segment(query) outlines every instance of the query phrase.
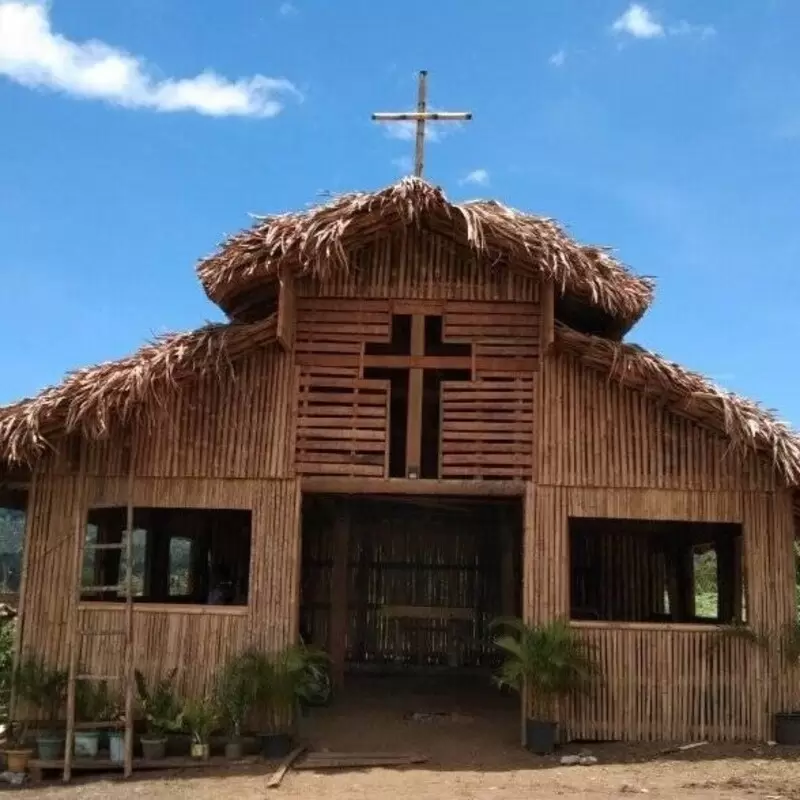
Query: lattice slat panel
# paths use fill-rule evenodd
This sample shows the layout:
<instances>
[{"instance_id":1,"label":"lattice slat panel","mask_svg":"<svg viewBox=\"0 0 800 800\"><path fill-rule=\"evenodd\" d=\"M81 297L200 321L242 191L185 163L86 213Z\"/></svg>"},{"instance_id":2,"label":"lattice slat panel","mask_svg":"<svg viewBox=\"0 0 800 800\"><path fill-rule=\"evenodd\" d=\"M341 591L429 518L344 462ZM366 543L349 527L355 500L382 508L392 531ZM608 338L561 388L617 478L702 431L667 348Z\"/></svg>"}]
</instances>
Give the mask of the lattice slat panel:
<instances>
[{"instance_id":1,"label":"lattice slat panel","mask_svg":"<svg viewBox=\"0 0 800 800\"><path fill-rule=\"evenodd\" d=\"M353 378L348 370L318 367L311 370L301 370L298 379L298 412L296 445L296 471L302 474L383 477L387 474L389 401L389 381Z\"/></svg>"},{"instance_id":2,"label":"lattice slat panel","mask_svg":"<svg viewBox=\"0 0 800 800\"><path fill-rule=\"evenodd\" d=\"M445 478L526 478L531 476L533 457L533 375L526 378L506 379L498 377L470 383L458 382L443 382L441 392L441 438L440 477Z\"/></svg>"},{"instance_id":3,"label":"lattice slat panel","mask_svg":"<svg viewBox=\"0 0 800 800\"><path fill-rule=\"evenodd\" d=\"M445 341L469 343L473 345L476 379L484 378L489 373L511 374L535 372L538 368L540 337L540 306L534 303L499 302L495 303L455 301L447 304L444 315L443 337Z\"/></svg>"}]
</instances>

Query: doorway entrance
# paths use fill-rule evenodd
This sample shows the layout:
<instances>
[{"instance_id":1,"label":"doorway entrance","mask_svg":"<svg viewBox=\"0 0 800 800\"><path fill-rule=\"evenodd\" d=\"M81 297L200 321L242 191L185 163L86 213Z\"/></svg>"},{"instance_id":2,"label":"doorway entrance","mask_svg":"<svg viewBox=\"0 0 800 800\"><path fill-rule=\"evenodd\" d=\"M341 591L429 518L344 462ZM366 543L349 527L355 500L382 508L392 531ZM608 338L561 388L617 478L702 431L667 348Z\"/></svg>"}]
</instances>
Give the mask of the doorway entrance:
<instances>
[{"instance_id":1,"label":"doorway entrance","mask_svg":"<svg viewBox=\"0 0 800 800\"><path fill-rule=\"evenodd\" d=\"M303 545L301 599L301 633L306 641L325 648L331 654L335 680L340 683L345 673L401 674L486 673L497 664L492 641L491 621L498 616L518 615L521 602L521 504L518 498L463 497L306 495L303 504Z\"/></svg>"},{"instance_id":2,"label":"doorway entrance","mask_svg":"<svg viewBox=\"0 0 800 800\"><path fill-rule=\"evenodd\" d=\"M324 648L331 657L335 700L331 720L372 707L387 715L386 724L461 719L497 720L498 712L511 737L515 734L518 704L515 698L501 695L491 684L491 674L498 664L491 621L500 616L519 616L521 607L522 498L308 494L304 497L302 520L302 567L300 629L305 642Z\"/></svg>"}]
</instances>

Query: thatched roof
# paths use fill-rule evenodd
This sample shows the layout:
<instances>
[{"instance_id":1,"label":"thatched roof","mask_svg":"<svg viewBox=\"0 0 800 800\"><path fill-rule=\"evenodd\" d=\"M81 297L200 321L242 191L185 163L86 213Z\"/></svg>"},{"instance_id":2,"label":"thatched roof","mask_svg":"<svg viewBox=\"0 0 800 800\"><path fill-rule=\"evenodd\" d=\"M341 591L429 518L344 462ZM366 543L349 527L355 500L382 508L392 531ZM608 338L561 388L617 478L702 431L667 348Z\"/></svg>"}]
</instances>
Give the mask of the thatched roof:
<instances>
[{"instance_id":1,"label":"thatched roof","mask_svg":"<svg viewBox=\"0 0 800 800\"><path fill-rule=\"evenodd\" d=\"M0 409L0 460L12 463L32 462L47 449L53 439L75 431L90 439L102 438L115 428L131 422L146 422L154 416L180 384L213 373L218 374L231 369L233 362L244 353L275 340L275 317L263 321L251 324L236 323L210 324L191 332L161 336L129 357L72 372L59 384L43 391L37 396Z\"/></svg>"},{"instance_id":2,"label":"thatched roof","mask_svg":"<svg viewBox=\"0 0 800 800\"><path fill-rule=\"evenodd\" d=\"M632 388L659 396L673 410L706 426L724 433L739 452L755 449L769 458L788 484L800 486L800 436L757 403L720 388L704 377L635 344L615 342L577 332L562 325L556 325L555 348L579 358L581 362Z\"/></svg>"},{"instance_id":3,"label":"thatched roof","mask_svg":"<svg viewBox=\"0 0 800 800\"><path fill-rule=\"evenodd\" d=\"M0 462L33 462L54 440L65 433L77 432L91 439L101 438L120 425L132 422L148 425L179 385L212 374L220 375L235 369L235 362L249 351L275 341L275 319L260 322L209 325L192 332L161 337L127 358L71 373L63 382L30 399L0 409ZM609 341L556 325L555 347L580 359L583 363L634 389L657 395L672 409L726 435L739 451L756 450L770 460L789 485L800 486L800 438L784 423L752 401L720 389L709 380L636 345Z\"/></svg>"},{"instance_id":4,"label":"thatched roof","mask_svg":"<svg viewBox=\"0 0 800 800\"><path fill-rule=\"evenodd\" d=\"M440 189L418 178L407 178L378 192L346 194L308 211L261 218L252 228L228 238L215 254L198 263L197 273L210 299L228 311L234 299L257 286L275 280L284 266L297 275L312 274L322 279L349 269L349 253L394 226L418 225L449 235L466 245L486 261L540 278L553 279L562 292L604 311L617 322L620 329L627 330L643 315L652 301L654 285L651 280L633 275L604 248L582 245L572 240L554 220L526 214L493 201L473 201L459 204L451 203Z\"/></svg>"}]
</instances>

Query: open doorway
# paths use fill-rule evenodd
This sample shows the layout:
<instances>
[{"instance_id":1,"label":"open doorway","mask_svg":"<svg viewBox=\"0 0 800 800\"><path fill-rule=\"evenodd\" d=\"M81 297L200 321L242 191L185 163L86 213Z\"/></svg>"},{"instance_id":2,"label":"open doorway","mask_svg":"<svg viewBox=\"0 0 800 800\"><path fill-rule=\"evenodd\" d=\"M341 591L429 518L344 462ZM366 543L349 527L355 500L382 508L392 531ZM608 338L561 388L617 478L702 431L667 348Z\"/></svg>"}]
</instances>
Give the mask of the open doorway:
<instances>
[{"instance_id":1,"label":"open doorway","mask_svg":"<svg viewBox=\"0 0 800 800\"><path fill-rule=\"evenodd\" d=\"M301 599L301 633L306 641L325 648L331 656L334 684L344 702L393 707L397 717L403 714L475 713L476 706L510 712L509 730L513 733L518 706L514 698L501 696L491 683L491 674L499 661L493 644L492 620L500 616L518 616L521 608L521 503L519 498L307 495L303 503L303 545Z\"/></svg>"}]
</instances>

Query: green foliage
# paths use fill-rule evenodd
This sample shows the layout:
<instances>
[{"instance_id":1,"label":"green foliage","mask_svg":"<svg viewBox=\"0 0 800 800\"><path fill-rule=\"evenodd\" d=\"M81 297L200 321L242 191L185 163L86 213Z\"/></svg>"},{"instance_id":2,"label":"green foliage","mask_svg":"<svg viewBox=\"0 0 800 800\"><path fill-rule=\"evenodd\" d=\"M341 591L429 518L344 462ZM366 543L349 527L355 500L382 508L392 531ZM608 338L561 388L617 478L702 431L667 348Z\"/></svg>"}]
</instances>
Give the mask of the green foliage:
<instances>
[{"instance_id":1,"label":"green foliage","mask_svg":"<svg viewBox=\"0 0 800 800\"><path fill-rule=\"evenodd\" d=\"M148 734L160 737L167 733L181 730L183 726L183 704L175 689L174 684L177 668L171 671L167 676L158 680L151 691L148 687L143 675L139 670L135 670L135 678L140 709L147 723Z\"/></svg>"},{"instance_id":2,"label":"green foliage","mask_svg":"<svg viewBox=\"0 0 800 800\"><path fill-rule=\"evenodd\" d=\"M50 667L43 661L33 657L29 657L20 662L13 676L13 684L19 698L37 708L43 712L48 722L52 723L57 720L63 707L66 696L68 677L67 671Z\"/></svg>"},{"instance_id":3,"label":"green foliage","mask_svg":"<svg viewBox=\"0 0 800 800\"><path fill-rule=\"evenodd\" d=\"M192 699L187 701L183 710L183 718L191 733L194 741L199 744L207 744L211 734L219 724L221 715L219 707L215 699L211 697L204 697L199 699Z\"/></svg>"},{"instance_id":4,"label":"green foliage","mask_svg":"<svg viewBox=\"0 0 800 800\"><path fill-rule=\"evenodd\" d=\"M503 653L504 661L496 676L496 684L520 691L526 688L537 701L550 708L557 697L576 691L585 690L598 673L597 667L589 647L564 620L557 620L544 625L529 625L516 618L495 620L492 627L505 629L509 632L495 638L495 644Z\"/></svg>"},{"instance_id":5,"label":"green foliage","mask_svg":"<svg viewBox=\"0 0 800 800\"><path fill-rule=\"evenodd\" d=\"M301 643L286 648L275 654L269 654L253 649L242 654L242 668L253 688L253 702L255 706L282 718L290 716L301 702L310 703L316 699L316 694L324 683L329 658L323 651Z\"/></svg>"},{"instance_id":6,"label":"green foliage","mask_svg":"<svg viewBox=\"0 0 800 800\"><path fill-rule=\"evenodd\" d=\"M216 682L216 699L220 710L223 723L234 736L240 736L247 716L255 702L255 687L249 672L250 664L248 654L242 654L231 659L223 666L218 674Z\"/></svg>"},{"instance_id":7,"label":"green foliage","mask_svg":"<svg viewBox=\"0 0 800 800\"><path fill-rule=\"evenodd\" d=\"M89 681L81 680L76 682L75 691L76 709L79 721L106 721L114 718L118 709L117 701L109 690L108 684L105 680L99 681Z\"/></svg>"}]
</instances>

